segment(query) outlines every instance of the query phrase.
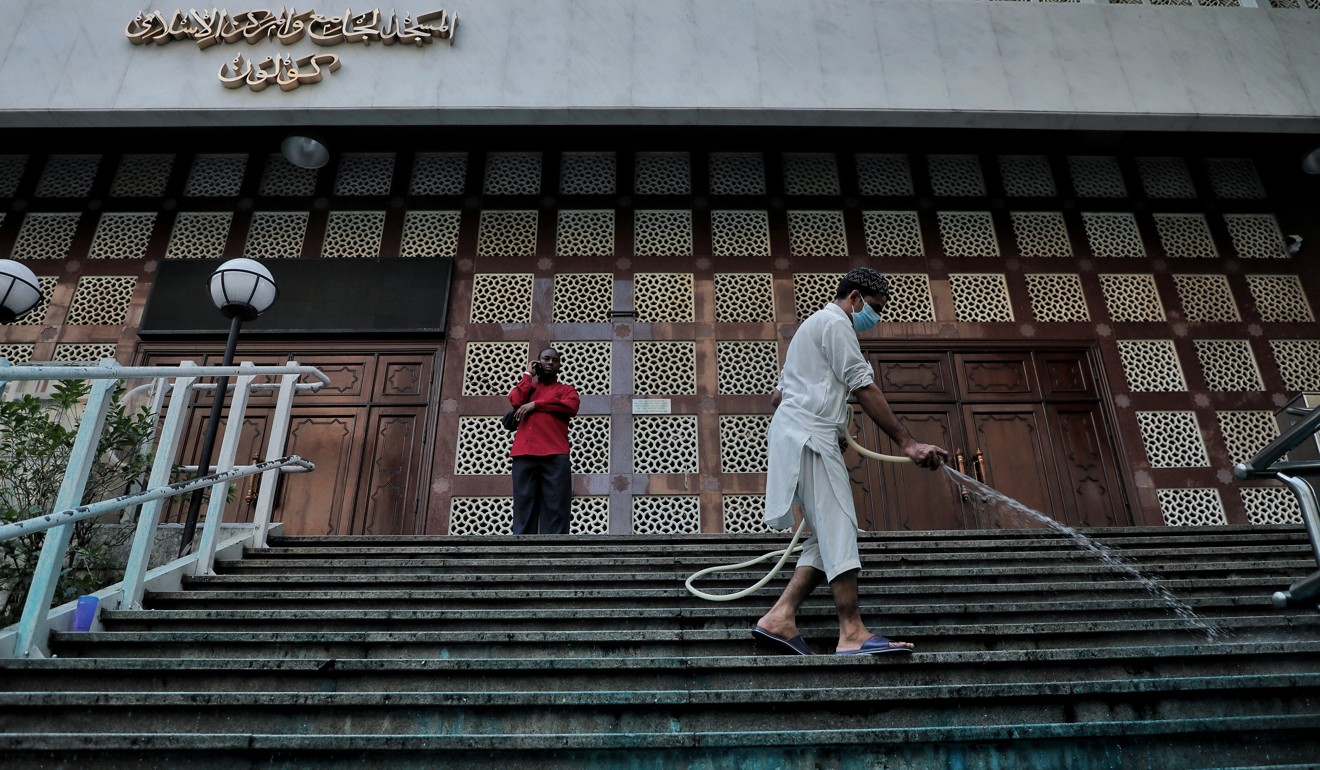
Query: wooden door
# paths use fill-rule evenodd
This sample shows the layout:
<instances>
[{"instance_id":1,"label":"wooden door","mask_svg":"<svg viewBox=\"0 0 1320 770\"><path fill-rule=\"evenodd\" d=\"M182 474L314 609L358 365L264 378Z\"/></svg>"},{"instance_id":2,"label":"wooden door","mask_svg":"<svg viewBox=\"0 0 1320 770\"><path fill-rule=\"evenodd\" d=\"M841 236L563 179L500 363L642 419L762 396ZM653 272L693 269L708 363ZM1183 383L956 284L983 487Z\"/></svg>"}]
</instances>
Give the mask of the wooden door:
<instances>
[{"instance_id":1,"label":"wooden door","mask_svg":"<svg viewBox=\"0 0 1320 770\"><path fill-rule=\"evenodd\" d=\"M986 482L998 491L1069 526L1122 526L1132 523L1088 349L1017 350L1008 348L937 351L879 346L866 351L876 370L877 381L898 418L918 440L965 452L970 476L978 450ZM925 472L910 466L866 461L850 452L848 456L860 526L875 530L906 530L1034 527L1040 523L956 490L946 474ZM854 432L881 452L896 453L895 445L855 408Z\"/></svg>"}]
</instances>

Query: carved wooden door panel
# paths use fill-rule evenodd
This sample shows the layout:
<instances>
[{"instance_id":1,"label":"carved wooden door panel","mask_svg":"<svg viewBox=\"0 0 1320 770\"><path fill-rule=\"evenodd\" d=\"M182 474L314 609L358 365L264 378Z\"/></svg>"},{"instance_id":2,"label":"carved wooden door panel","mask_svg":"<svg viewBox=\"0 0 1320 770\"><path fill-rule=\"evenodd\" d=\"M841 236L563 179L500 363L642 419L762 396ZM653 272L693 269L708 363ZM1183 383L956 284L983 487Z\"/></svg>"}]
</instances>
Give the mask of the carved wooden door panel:
<instances>
[{"instance_id":1,"label":"carved wooden door panel","mask_svg":"<svg viewBox=\"0 0 1320 770\"><path fill-rule=\"evenodd\" d=\"M1031 404L979 405L963 407L967 429L967 446L971 459L981 452L983 480L987 485L1037 511L1052 513L1058 509L1057 474L1054 467L1055 455L1047 429L1043 406ZM971 501L976 528L989 529L1035 527L1044 525L1023 515L1014 515L1006 506L982 504L974 494Z\"/></svg>"},{"instance_id":2,"label":"carved wooden door panel","mask_svg":"<svg viewBox=\"0 0 1320 770\"><path fill-rule=\"evenodd\" d=\"M1047 416L1054 432L1053 441L1060 485L1060 506L1054 518L1070 526L1091 527L1129 526L1132 522L1127 514L1126 494L1118 478L1112 446L1099 405L1092 404L1068 404L1047 407Z\"/></svg>"},{"instance_id":3,"label":"carved wooden door panel","mask_svg":"<svg viewBox=\"0 0 1320 770\"><path fill-rule=\"evenodd\" d=\"M975 526L947 474L941 471L933 472L905 464L873 462L848 449L845 456L853 481L854 499L860 528L873 531L898 530L963 529ZM896 416L919 441L950 447L959 443L963 434L960 413L953 405L912 405L899 403L892 405ZM854 435L861 435L861 444L887 454L898 454L897 446L857 408L854 413Z\"/></svg>"}]
</instances>

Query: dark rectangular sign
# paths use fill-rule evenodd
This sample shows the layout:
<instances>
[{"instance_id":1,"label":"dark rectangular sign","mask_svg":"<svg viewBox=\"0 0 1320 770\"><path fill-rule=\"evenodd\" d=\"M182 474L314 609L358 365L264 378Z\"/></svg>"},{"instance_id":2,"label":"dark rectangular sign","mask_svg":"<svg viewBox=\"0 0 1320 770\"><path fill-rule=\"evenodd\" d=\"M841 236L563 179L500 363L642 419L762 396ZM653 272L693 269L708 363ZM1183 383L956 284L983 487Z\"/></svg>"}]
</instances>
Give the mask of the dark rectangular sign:
<instances>
[{"instance_id":1,"label":"dark rectangular sign","mask_svg":"<svg viewBox=\"0 0 1320 770\"><path fill-rule=\"evenodd\" d=\"M354 259L263 260L279 289L279 297L264 315L243 325L244 337L283 336L440 336L444 335L453 260L441 258ZM143 313L138 335L144 338L225 337L231 325L212 304L207 287L209 277L225 260L160 261Z\"/></svg>"}]
</instances>

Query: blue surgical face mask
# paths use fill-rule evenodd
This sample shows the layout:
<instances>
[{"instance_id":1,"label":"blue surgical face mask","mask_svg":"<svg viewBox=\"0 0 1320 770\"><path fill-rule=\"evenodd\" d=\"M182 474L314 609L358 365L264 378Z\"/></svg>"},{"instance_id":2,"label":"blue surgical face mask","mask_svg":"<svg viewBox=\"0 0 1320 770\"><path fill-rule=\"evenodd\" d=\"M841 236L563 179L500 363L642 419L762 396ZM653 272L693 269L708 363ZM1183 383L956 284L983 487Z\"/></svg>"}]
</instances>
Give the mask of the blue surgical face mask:
<instances>
[{"instance_id":1,"label":"blue surgical face mask","mask_svg":"<svg viewBox=\"0 0 1320 770\"><path fill-rule=\"evenodd\" d=\"M880 320L880 317L869 303L863 301L861 310L853 313L852 318L854 329L858 334L868 331L877 325Z\"/></svg>"}]
</instances>

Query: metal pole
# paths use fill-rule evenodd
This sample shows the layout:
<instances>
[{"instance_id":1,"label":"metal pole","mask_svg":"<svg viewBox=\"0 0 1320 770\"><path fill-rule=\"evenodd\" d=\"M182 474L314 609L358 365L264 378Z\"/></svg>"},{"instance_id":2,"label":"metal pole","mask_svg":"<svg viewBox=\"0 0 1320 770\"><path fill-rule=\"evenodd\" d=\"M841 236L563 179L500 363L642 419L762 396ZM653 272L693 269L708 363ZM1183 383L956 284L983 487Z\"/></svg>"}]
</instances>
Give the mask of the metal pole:
<instances>
[{"instance_id":1,"label":"metal pole","mask_svg":"<svg viewBox=\"0 0 1320 770\"><path fill-rule=\"evenodd\" d=\"M216 389L213 396L213 403L201 449L196 478L209 474L213 448L228 386L228 375L217 378ZM191 546L200 512L203 490L199 488L193 492L190 500L188 514L183 528L178 556L182 557L187 554ZM230 366L233 360L238 336L242 321L240 313L233 316L221 366Z\"/></svg>"}]
</instances>

